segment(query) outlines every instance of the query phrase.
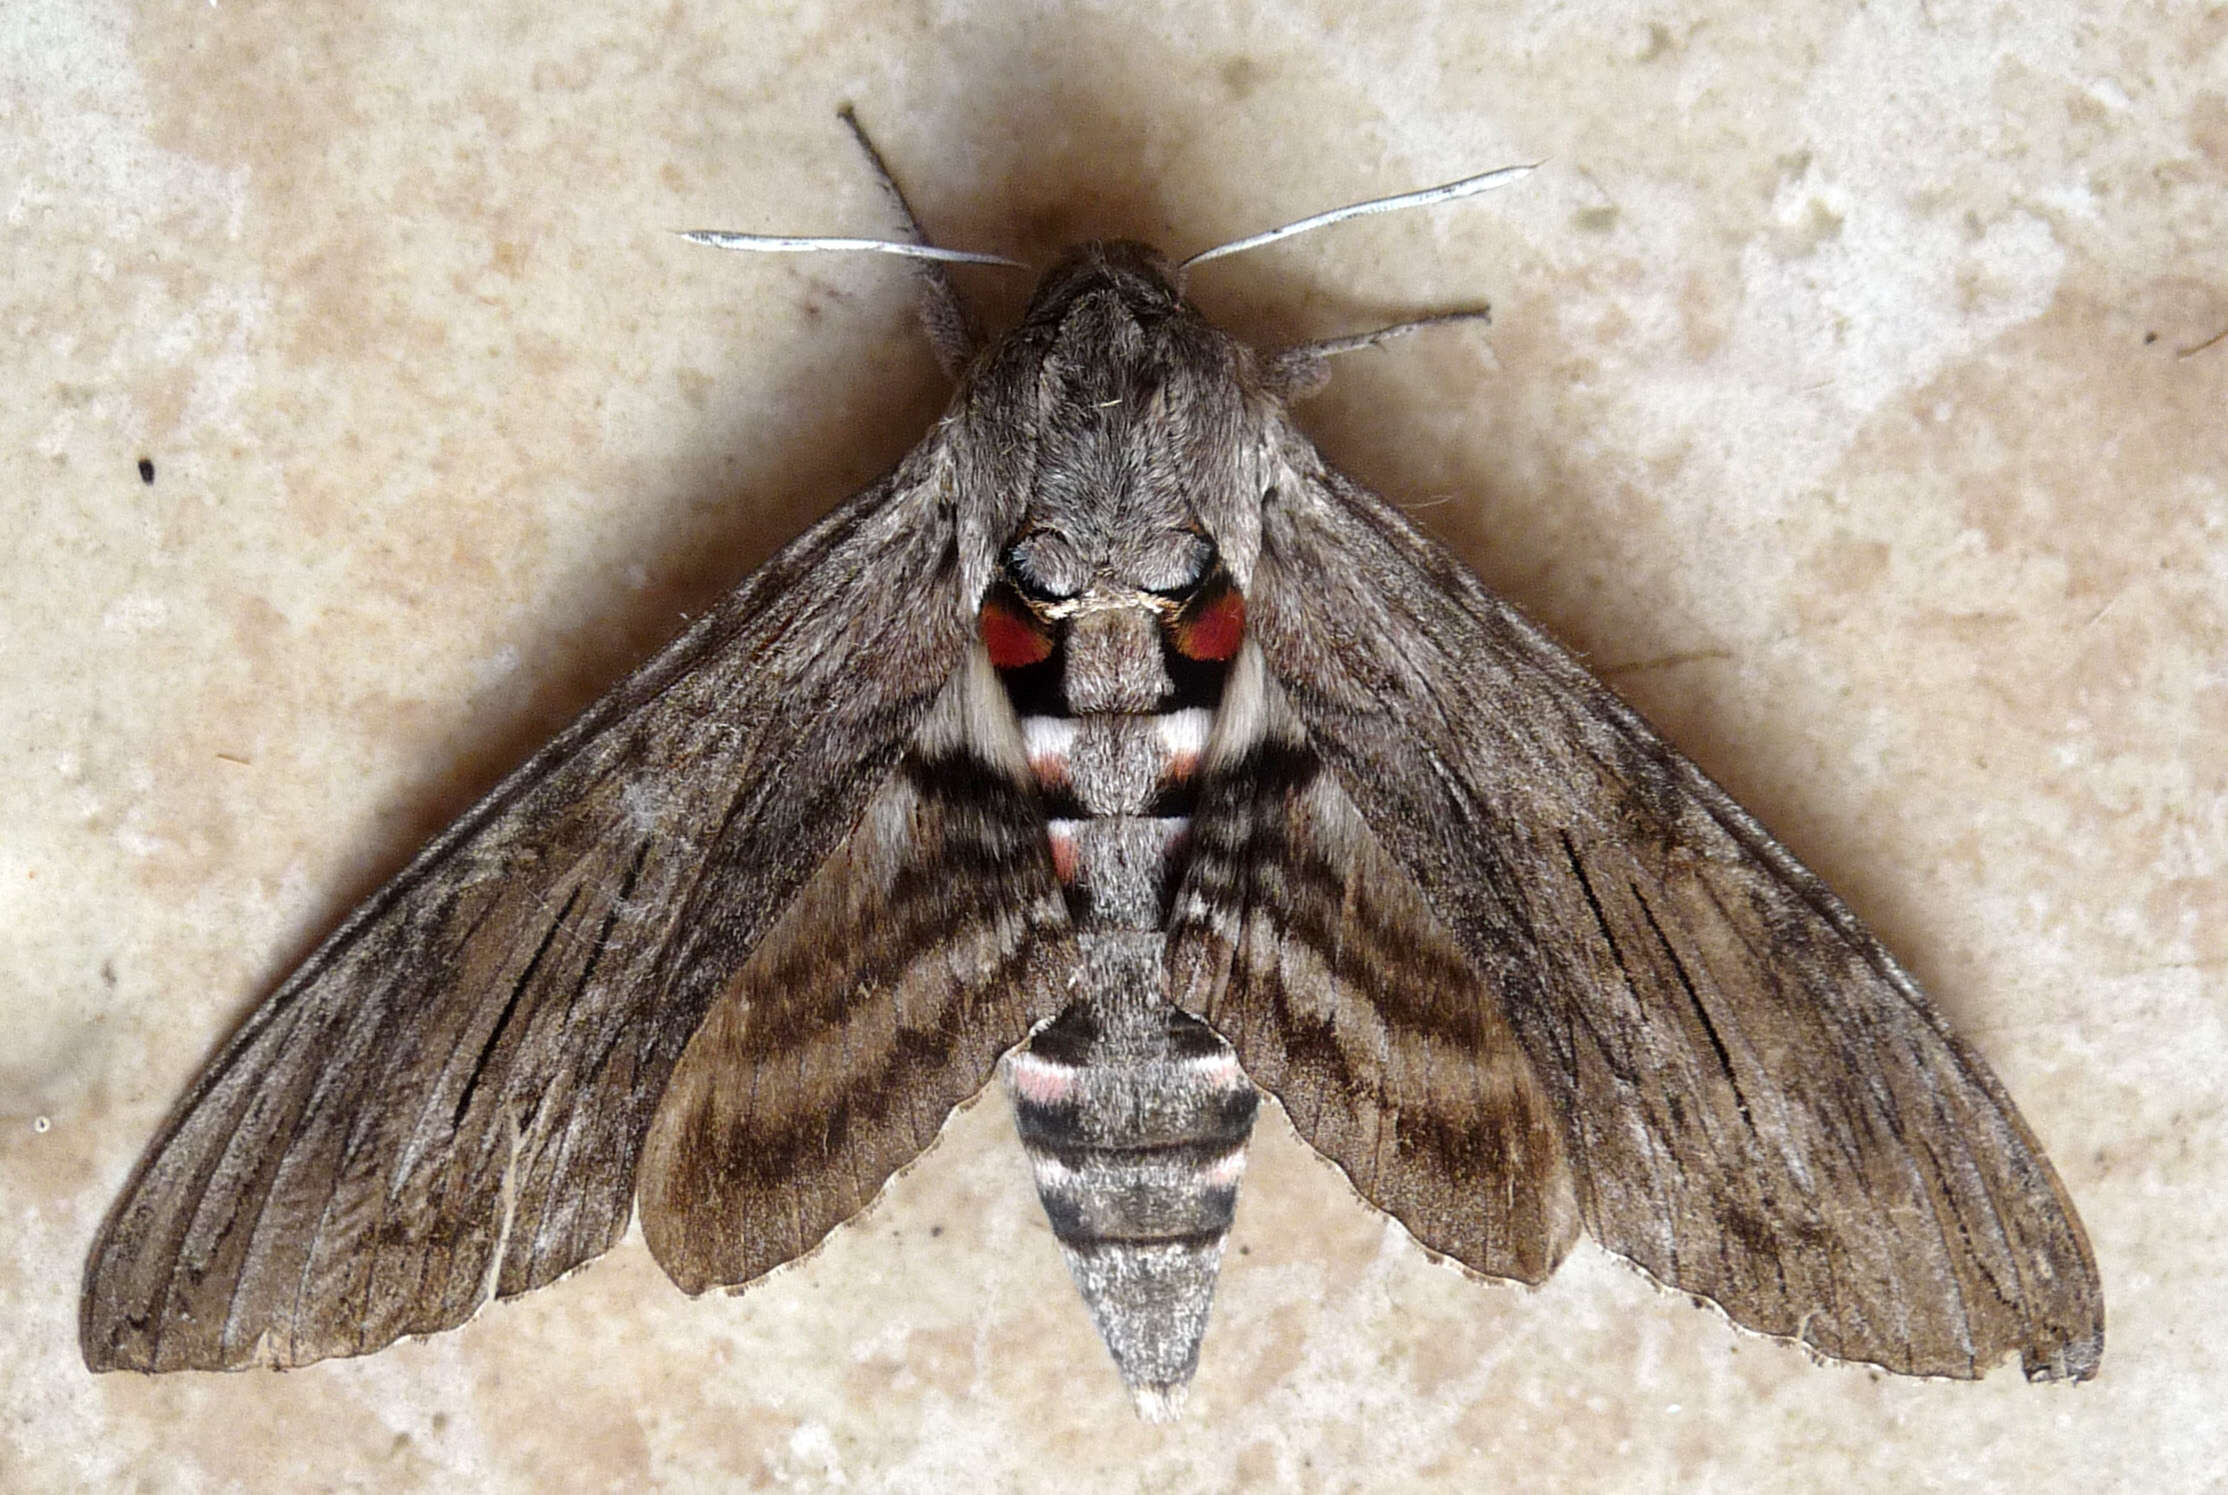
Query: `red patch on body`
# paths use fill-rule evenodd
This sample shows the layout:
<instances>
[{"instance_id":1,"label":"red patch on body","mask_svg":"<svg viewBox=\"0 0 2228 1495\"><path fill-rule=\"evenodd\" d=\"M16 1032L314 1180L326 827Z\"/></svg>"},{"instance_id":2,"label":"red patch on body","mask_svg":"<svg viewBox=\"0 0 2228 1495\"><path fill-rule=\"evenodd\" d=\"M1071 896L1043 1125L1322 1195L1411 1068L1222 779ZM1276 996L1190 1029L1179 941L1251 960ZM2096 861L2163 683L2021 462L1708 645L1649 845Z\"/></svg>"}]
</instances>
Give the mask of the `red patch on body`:
<instances>
[{"instance_id":1,"label":"red patch on body","mask_svg":"<svg viewBox=\"0 0 2228 1495\"><path fill-rule=\"evenodd\" d=\"M1226 587L1208 599L1195 613L1177 623L1174 635L1175 647L1186 657L1201 661L1226 661L1236 654L1243 640L1245 625L1245 607L1243 595L1233 588Z\"/></svg>"},{"instance_id":2,"label":"red patch on body","mask_svg":"<svg viewBox=\"0 0 2228 1495\"><path fill-rule=\"evenodd\" d=\"M1016 669L1038 664L1049 658L1053 651L1053 641L1032 614L994 595L983 605L979 617L979 628L991 661L998 669Z\"/></svg>"},{"instance_id":3,"label":"red patch on body","mask_svg":"<svg viewBox=\"0 0 2228 1495\"><path fill-rule=\"evenodd\" d=\"M1048 835L1056 879L1064 886L1073 886L1077 872L1077 850L1072 833L1055 830Z\"/></svg>"}]
</instances>

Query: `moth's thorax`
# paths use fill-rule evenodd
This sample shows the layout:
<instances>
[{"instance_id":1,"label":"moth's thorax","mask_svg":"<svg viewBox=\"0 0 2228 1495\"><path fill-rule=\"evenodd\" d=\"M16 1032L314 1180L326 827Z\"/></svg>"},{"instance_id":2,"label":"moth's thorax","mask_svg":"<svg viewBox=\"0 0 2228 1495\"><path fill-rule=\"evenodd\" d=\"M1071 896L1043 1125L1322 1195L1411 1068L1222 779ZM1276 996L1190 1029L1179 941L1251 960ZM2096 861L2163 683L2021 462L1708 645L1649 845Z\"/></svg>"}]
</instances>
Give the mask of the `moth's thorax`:
<instances>
[{"instance_id":1,"label":"moth's thorax","mask_svg":"<svg viewBox=\"0 0 2228 1495\"><path fill-rule=\"evenodd\" d=\"M1138 594L1162 595L1222 560L1242 579L1250 568L1263 484L1250 455L1264 448L1256 430L1270 404L1247 395L1255 357L1183 298L1170 264L1147 246L1114 241L1079 245L1046 275L1020 323L972 369L958 399L957 416L984 465L1011 475L994 534L982 536L1009 577L1038 585L1030 594L1079 605L1094 590L1118 604Z\"/></svg>"}]
</instances>

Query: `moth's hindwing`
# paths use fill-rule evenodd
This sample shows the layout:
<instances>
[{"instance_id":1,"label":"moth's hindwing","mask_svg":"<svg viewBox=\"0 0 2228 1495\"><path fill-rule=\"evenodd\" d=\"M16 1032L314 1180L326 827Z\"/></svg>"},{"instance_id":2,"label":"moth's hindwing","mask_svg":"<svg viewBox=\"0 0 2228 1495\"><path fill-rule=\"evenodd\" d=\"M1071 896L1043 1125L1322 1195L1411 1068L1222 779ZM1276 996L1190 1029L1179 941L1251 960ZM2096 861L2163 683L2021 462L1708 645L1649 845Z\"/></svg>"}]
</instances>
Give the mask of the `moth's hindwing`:
<instances>
[{"instance_id":1,"label":"moth's hindwing","mask_svg":"<svg viewBox=\"0 0 2228 1495\"><path fill-rule=\"evenodd\" d=\"M824 863L721 992L675 1071L644 1154L640 1198L645 1236L656 1258L686 1291L744 1283L807 1252L835 1226L867 1206L886 1179L930 1144L953 1108L985 1085L1000 1055L1064 1003L1076 969L1077 951L1012 710L979 644L960 669L846 842Z\"/></svg>"},{"instance_id":2,"label":"moth's hindwing","mask_svg":"<svg viewBox=\"0 0 2228 1495\"><path fill-rule=\"evenodd\" d=\"M1175 995L1232 1039L1251 1078L1277 1096L1302 1136L1344 1171L1357 1189L1426 1244L1483 1273L1537 1283L1553 1272L1578 1231L1560 1133L1549 1096L1486 983L1403 870L1394 864L1308 741L1255 647L1241 651L1202 773L1189 868L1177 901L1172 956Z\"/></svg>"}]
</instances>

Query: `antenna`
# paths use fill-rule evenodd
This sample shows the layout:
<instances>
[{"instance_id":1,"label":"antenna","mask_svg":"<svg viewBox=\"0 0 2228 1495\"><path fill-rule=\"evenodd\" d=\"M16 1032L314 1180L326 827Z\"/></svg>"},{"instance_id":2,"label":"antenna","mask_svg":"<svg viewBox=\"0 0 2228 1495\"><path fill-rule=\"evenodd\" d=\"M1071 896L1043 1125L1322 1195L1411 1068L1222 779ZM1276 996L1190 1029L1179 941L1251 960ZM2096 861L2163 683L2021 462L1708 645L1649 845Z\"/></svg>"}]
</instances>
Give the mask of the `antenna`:
<instances>
[{"instance_id":1,"label":"antenna","mask_svg":"<svg viewBox=\"0 0 2228 1495\"><path fill-rule=\"evenodd\" d=\"M952 249L912 242L846 237L805 237L751 234L709 230L674 231L686 240L719 248L769 253L870 252L927 261L986 265L1027 269L1024 263L993 254Z\"/></svg>"},{"instance_id":2,"label":"antenna","mask_svg":"<svg viewBox=\"0 0 2228 1495\"><path fill-rule=\"evenodd\" d=\"M1536 163L1506 167L1431 188L1342 207L1202 251L1181 262L1182 270L1212 259L1259 247L1299 234L1362 216L1428 206L1477 195L1514 183L1536 169Z\"/></svg>"}]
</instances>

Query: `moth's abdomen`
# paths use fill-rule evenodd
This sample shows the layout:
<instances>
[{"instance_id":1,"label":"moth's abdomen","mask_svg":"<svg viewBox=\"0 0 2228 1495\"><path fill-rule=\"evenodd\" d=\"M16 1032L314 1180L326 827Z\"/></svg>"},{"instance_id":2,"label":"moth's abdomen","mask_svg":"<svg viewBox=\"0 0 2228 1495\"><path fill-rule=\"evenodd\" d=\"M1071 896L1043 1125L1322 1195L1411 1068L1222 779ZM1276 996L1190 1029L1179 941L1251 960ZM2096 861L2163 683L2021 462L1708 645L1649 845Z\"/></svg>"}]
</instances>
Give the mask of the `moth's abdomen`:
<instances>
[{"instance_id":1,"label":"moth's abdomen","mask_svg":"<svg viewBox=\"0 0 2228 1495\"><path fill-rule=\"evenodd\" d=\"M1205 1024L1178 1009L1165 1008L1163 1041L1149 1054L1125 1053L1096 1027L1080 1003L1038 1033L1010 1062L1008 1081L1022 1138L1028 1147L1055 1232L1065 1243L1186 1240L1227 1229L1258 1097L1227 1044Z\"/></svg>"},{"instance_id":2,"label":"moth's abdomen","mask_svg":"<svg viewBox=\"0 0 2228 1495\"><path fill-rule=\"evenodd\" d=\"M1046 836L1085 960L1078 998L1007 1061L1005 1079L1046 1214L1099 1331L1146 1417L1169 1417L1195 1369L1259 1096L1220 1035L1167 1000L1164 973L1168 915L1189 854L1194 775L1212 726L1224 667L1208 647L1243 621L1234 605L1195 629L1202 647L1143 607L1114 606L1082 613L1057 633L1028 631L1012 613L985 609L985 637L1006 667L1027 756L1047 812Z\"/></svg>"},{"instance_id":3,"label":"moth's abdomen","mask_svg":"<svg viewBox=\"0 0 2228 1495\"><path fill-rule=\"evenodd\" d=\"M1145 1021L1104 1023L1105 1001L1078 1001L1007 1061L1006 1081L1041 1201L1099 1331L1146 1416L1170 1416L1195 1367L1259 1100L1228 1044L1203 1022L1171 1006L1158 1005ZM1112 992L1157 990L1162 955L1158 933L1106 933L1092 937L1089 953L1095 999Z\"/></svg>"},{"instance_id":4,"label":"moth's abdomen","mask_svg":"<svg viewBox=\"0 0 2228 1495\"><path fill-rule=\"evenodd\" d=\"M1067 894L1072 915L1080 929L1160 933L1165 927L1173 890L1187 859L1193 773L1211 725L1212 714L1201 707L1163 713L1028 717L1022 722L1025 747L1049 813L1046 828L1056 872Z\"/></svg>"}]
</instances>

